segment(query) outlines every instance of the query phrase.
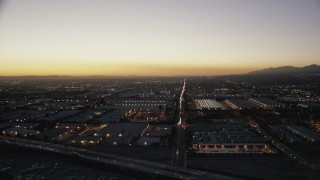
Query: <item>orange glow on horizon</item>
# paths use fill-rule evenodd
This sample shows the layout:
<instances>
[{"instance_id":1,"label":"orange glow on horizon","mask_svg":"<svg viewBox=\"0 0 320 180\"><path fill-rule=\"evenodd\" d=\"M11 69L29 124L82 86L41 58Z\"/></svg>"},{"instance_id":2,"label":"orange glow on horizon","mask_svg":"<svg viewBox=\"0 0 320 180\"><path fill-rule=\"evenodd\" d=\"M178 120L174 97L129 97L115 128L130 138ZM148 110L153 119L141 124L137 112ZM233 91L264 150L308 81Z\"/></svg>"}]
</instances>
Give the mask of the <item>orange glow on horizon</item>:
<instances>
[{"instance_id":1,"label":"orange glow on horizon","mask_svg":"<svg viewBox=\"0 0 320 180\"><path fill-rule=\"evenodd\" d=\"M140 64L136 63L101 64L79 63L75 61L60 63L62 62L53 63L39 62L30 64L22 62L16 65L8 64L4 63L0 68L0 76L19 76L38 75L38 76L55 75L87 76L97 75L108 76L194 76L209 75L207 76L217 75L242 74L266 68L269 68L269 66L264 66L252 65L248 67L243 65L241 66L235 63L235 66L213 65L209 64L199 65L194 63L178 64L173 63L171 64L144 64L140 62Z\"/></svg>"},{"instance_id":2,"label":"orange glow on horizon","mask_svg":"<svg viewBox=\"0 0 320 180\"><path fill-rule=\"evenodd\" d=\"M207 65L181 65L173 64L169 65L159 64L113 64L100 65L86 64L60 64L50 64L46 65L42 64L37 64L27 67L26 65L20 64L20 65L13 67L0 68L1 69L0 76L14 76L37 75L43 76L48 75L61 75L84 76L98 75L111 76L177 76L186 76L209 75L217 75L236 74L240 74L245 73L259 69L258 67L254 68L252 67L248 68L242 67L230 67Z\"/></svg>"}]
</instances>

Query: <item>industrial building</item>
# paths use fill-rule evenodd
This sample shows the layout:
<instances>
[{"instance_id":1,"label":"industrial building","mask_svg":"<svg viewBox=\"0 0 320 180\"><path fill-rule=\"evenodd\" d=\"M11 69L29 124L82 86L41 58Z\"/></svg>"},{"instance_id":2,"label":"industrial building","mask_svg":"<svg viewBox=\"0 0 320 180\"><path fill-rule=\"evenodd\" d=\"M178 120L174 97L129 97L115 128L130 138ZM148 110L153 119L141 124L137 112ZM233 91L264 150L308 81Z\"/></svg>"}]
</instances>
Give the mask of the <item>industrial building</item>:
<instances>
[{"instance_id":1,"label":"industrial building","mask_svg":"<svg viewBox=\"0 0 320 180\"><path fill-rule=\"evenodd\" d=\"M313 110L319 110L320 108L320 104L319 104L312 102L302 102L304 103L300 103L296 106L306 109Z\"/></svg>"},{"instance_id":2,"label":"industrial building","mask_svg":"<svg viewBox=\"0 0 320 180\"><path fill-rule=\"evenodd\" d=\"M278 102L277 101L266 98L249 98L249 101L261 108L266 109L280 108L284 108L285 106L285 104Z\"/></svg>"},{"instance_id":3,"label":"industrial building","mask_svg":"<svg viewBox=\"0 0 320 180\"><path fill-rule=\"evenodd\" d=\"M154 110L159 109L159 106L161 106L165 107L169 105L171 106L172 103L167 100L154 99L142 100L129 99L125 100L118 100L115 105L116 106L121 109L133 109L150 110Z\"/></svg>"},{"instance_id":4,"label":"industrial building","mask_svg":"<svg viewBox=\"0 0 320 180\"><path fill-rule=\"evenodd\" d=\"M22 128L10 128L5 130L4 131L3 129L2 134L5 135L16 137L18 136L21 137L26 137L35 136L39 134L40 132L40 131L28 129Z\"/></svg>"},{"instance_id":5,"label":"industrial building","mask_svg":"<svg viewBox=\"0 0 320 180\"><path fill-rule=\"evenodd\" d=\"M221 154L228 153L236 153L234 154L243 153L274 153L275 151L271 149L265 138L261 136L250 128L246 127L244 121L240 119L214 119L212 121L215 126L216 127L209 131L198 131L193 134L192 143L192 148L195 153Z\"/></svg>"},{"instance_id":6,"label":"industrial building","mask_svg":"<svg viewBox=\"0 0 320 180\"><path fill-rule=\"evenodd\" d=\"M138 138L144 134L148 127L148 123L109 123L103 128L99 130L95 133L95 136L99 136L104 138L106 143L106 144L115 145L113 146L120 145L130 145L133 141L138 139Z\"/></svg>"},{"instance_id":7,"label":"industrial building","mask_svg":"<svg viewBox=\"0 0 320 180\"><path fill-rule=\"evenodd\" d=\"M149 127L147 131L146 132L149 137L166 137L171 135L172 131L172 126L170 125L149 125Z\"/></svg>"},{"instance_id":8,"label":"industrial building","mask_svg":"<svg viewBox=\"0 0 320 180\"><path fill-rule=\"evenodd\" d=\"M91 146L100 144L103 140L102 137L92 136L86 136L77 135L70 137L68 140L68 144L74 145L87 146Z\"/></svg>"},{"instance_id":9,"label":"industrial building","mask_svg":"<svg viewBox=\"0 0 320 180\"><path fill-rule=\"evenodd\" d=\"M226 107L221 103L213 99L198 99L200 100L195 100L196 108L200 110L205 110L203 109L210 110L226 110Z\"/></svg>"},{"instance_id":10,"label":"industrial building","mask_svg":"<svg viewBox=\"0 0 320 180\"><path fill-rule=\"evenodd\" d=\"M52 142L60 142L68 138L73 135L74 135L74 130L70 128L55 128L50 130L49 130L42 133L37 136L38 138L39 139Z\"/></svg>"},{"instance_id":11,"label":"industrial building","mask_svg":"<svg viewBox=\"0 0 320 180\"><path fill-rule=\"evenodd\" d=\"M287 128L287 129L293 133L305 139L310 142L320 142L320 134L304 127L303 126L295 125L289 125L285 127Z\"/></svg>"},{"instance_id":12,"label":"industrial building","mask_svg":"<svg viewBox=\"0 0 320 180\"><path fill-rule=\"evenodd\" d=\"M285 125L269 125L270 128L273 132L274 133L281 139L286 141L290 143L302 143L304 142L303 139L302 139L291 132L287 129Z\"/></svg>"},{"instance_id":13,"label":"industrial building","mask_svg":"<svg viewBox=\"0 0 320 180\"><path fill-rule=\"evenodd\" d=\"M263 144L255 144L257 143L252 144L246 143L248 144L239 143L237 144L209 144L193 145L192 149L196 151L196 153L200 154L204 153L205 154L245 154L252 153L256 154L267 153L272 153L274 152L270 149L269 145Z\"/></svg>"},{"instance_id":14,"label":"industrial building","mask_svg":"<svg viewBox=\"0 0 320 180\"><path fill-rule=\"evenodd\" d=\"M256 109L257 107L256 105L244 99L228 99L224 101L230 108L235 110L252 109Z\"/></svg>"}]
</instances>

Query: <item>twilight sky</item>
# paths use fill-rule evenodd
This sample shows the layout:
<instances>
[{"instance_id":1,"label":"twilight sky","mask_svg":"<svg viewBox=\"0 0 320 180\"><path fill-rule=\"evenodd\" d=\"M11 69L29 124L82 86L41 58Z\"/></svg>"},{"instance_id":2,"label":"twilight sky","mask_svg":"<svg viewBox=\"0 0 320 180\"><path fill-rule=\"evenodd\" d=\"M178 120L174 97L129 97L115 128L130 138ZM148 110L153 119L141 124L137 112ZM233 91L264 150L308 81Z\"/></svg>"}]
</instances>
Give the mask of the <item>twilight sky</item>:
<instances>
[{"instance_id":1,"label":"twilight sky","mask_svg":"<svg viewBox=\"0 0 320 180\"><path fill-rule=\"evenodd\" d=\"M263 68L287 65L302 66L313 64L320 64L320 0L314 0L146 0L0 0L0 75L160 75L164 76L173 75L209 75L242 73Z\"/></svg>"}]
</instances>

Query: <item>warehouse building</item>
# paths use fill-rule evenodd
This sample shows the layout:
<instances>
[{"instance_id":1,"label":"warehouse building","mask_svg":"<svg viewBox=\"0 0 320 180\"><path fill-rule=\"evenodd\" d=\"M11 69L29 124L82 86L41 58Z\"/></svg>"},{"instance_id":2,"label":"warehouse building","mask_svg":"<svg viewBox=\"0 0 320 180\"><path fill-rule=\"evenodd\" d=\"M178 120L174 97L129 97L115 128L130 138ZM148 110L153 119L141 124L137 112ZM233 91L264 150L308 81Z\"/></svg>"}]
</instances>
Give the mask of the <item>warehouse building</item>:
<instances>
[{"instance_id":1,"label":"warehouse building","mask_svg":"<svg viewBox=\"0 0 320 180\"><path fill-rule=\"evenodd\" d=\"M290 125L286 126L287 129L293 133L300 136L301 137L307 140L307 141L314 142L320 142L320 134L304 127L303 126L295 125Z\"/></svg>"},{"instance_id":2,"label":"warehouse building","mask_svg":"<svg viewBox=\"0 0 320 180\"><path fill-rule=\"evenodd\" d=\"M150 110L155 110L159 109L160 106L164 107L171 106L172 106L172 102L171 102L167 100L154 99L142 100L128 99L130 100L118 100L115 105L119 108L122 109L133 109Z\"/></svg>"},{"instance_id":3,"label":"warehouse building","mask_svg":"<svg viewBox=\"0 0 320 180\"><path fill-rule=\"evenodd\" d=\"M206 109L207 110L226 110L226 107L221 103L213 99L201 99L199 100L195 100L195 102L197 109L202 110Z\"/></svg>"},{"instance_id":4,"label":"warehouse building","mask_svg":"<svg viewBox=\"0 0 320 180\"><path fill-rule=\"evenodd\" d=\"M285 106L285 104L278 102L277 101L266 98L250 98L249 101L261 108L266 109L280 108L284 108Z\"/></svg>"},{"instance_id":5,"label":"warehouse building","mask_svg":"<svg viewBox=\"0 0 320 180\"><path fill-rule=\"evenodd\" d=\"M96 132L95 135L98 136L103 137L105 140L106 144L117 146L118 145L129 145L135 140L136 140L143 135L149 126L148 123L109 123L103 128Z\"/></svg>"},{"instance_id":6,"label":"warehouse building","mask_svg":"<svg viewBox=\"0 0 320 180\"><path fill-rule=\"evenodd\" d=\"M99 145L103 140L102 137L94 136L86 136L76 135L74 136L69 138L68 140L68 144L72 145L89 146Z\"/></svg>"},{"instance_id":7,"label":"warehouse building","mask_svg":"<svg viewBox=\"0 0 320 180\"><path fill-rule=\"evenodd\" d=\"M256 109L257 107L256 105L244 99L228 99L224 101L230 108L235 110L252 109Z\"/></svg>"},{"instance_id":8,"label":"warehouse building","mask_svg":"<svg viewBox=\"0 0 320 180\"><path fill-rule=\"evenodd\" d=\"M4 135L16 137L18 136L19 137L26 137L35 136L39 134L40 132L40 131L28 129L22 128L8 128L10 129L3 130L2 133Z\"/></svg>"}]
</instances>

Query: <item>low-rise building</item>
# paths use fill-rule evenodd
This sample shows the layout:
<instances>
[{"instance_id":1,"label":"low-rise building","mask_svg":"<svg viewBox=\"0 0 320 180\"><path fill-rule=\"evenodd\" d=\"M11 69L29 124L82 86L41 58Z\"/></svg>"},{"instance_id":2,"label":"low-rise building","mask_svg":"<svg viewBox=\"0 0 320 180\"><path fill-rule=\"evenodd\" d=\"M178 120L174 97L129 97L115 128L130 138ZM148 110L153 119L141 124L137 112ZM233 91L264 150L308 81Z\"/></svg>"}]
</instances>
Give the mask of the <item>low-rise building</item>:
<instances>
[{"instance_id":1,"label":"low-rise building","mask_svg":"<svg viewBox=\"0 0 320 180\"><path fill-rule=\"evenodd\" d=\"M86 136L77 135L70 137L68 140L68 144L72 145L89 146L97 145L102 144L100 143L104 140L103 139L102 137L94 136Z\"/></svg>"},{"instance_id":2,"label":"low-rise building","mask_svg":"<svg viewBox=\"0 0 320 180\"><path fill-rule=\"evenodd\" d=\"M140 100L132 99L128 99L124 100L118 100L115 105L119 108L122 109L131 109L148 110L155 110L159 109L160 106L165 107L170 104L172 103L167 100L153 99L144 99Z\"/></svg>"},{"instance_id":3,"label":"low-rise building","mask_svg":"<svg viewBox=\"0 0 320 180\"><path fill-rule=\"evenodd\" d=\"M256 109L257 107L256 105L244 99L228 99L224 101L229 107L235 110L252 109Z\"/></svg>"},{"instance_id":4,"label":"low-rise building","mask_svg":"<svg viewBox=\"0 0 320 180\"><path fill-rule=\"evenodd\" d=\"M147 136L154 137L166 137L171 135L172 131L172 126L170 125L149 125L149 127L147 131L146 132Z\"/></svg>"},{"instance_id":5,"label":"low-rise building","mask_svg":"<svg viewBox=\"0 0 320 180\"><path fill-rule=\"evenodd\" d=\"M319 110L320 108L320 104L319 104L312 102L306 102L302 103L300 103L296 106L306 109L313 110Z\"/></svg>"},{"instance_id":6,"label":"low-rise building","mask_svg":"<svg viewBox=\"0 0 320 180\"><path fill-rule=\"evenodd\" d=\"M246 154L250 153L254 154L269 153L274 153L270 147L270 146L266 144L254 143L239 143L235 144L195 144L191 147L196 153L201 154Z\"/></svg>"},{"instance_id":7,"label":"low-rise building","mask_svg":"<svg viewBox=\"0 0 320 180\"><path fill-rule=\"evenodd\" d=\"M290 143L302 143L304 142L303 139L302 139L288 130L285 125L269 125L270 128L276 136L277 136L282 140L286 141Z\"/></svg>"},{"instance_id":8,"label":"low-rise building","mask_svg":"<svg viewBox=\"0 0 320 180\"><path fill-rule=\"evenodd\" d=\"M10 128L5 130L4 131L3 129L2 134L5 135L16 137L30 137L39 135L40 131L28 129L22 128Z\"/></svg>"},{"instance_id":9,"label":"low-rise building","mask_svg":"<svg viewBox=\"0 0 320 180\"><path fill-rule=\"evenodd\" d=\"M104 138L106 143L106 144L115 145L113 146L120 145L129 145L135 140L136 140L141 136L143 136L149 125L146 123L109 123L103 128L99 130L95 133L95 136L99 136Z\"/></svg>"},{"instance_id":10,"label":"low-rise building","mask_svg":"<svg viewBox=\"0 0 320 180\"><path fill-rule=\"evenodd\" d=\"M198 99L200 100L195 100L195 103L196 109L203 110L226 110L226 107L221 103L213 99Z\"/></svg>"},{"instance_id":11,"label":"low-rise building","mask_svg":"<svg viewBox=\"0 0 320 180\"><path fill-rule=\"evenodd\" d=\"M74 135L74 130L69 128L53 128L55 129L48 130L38 135L38 137L39 139L51 142L60 142L68 138L73 135Z\"/></svg>"},{"instance_id":12,"label":"low-rise building","mask_svg":"<svg viewBox=\"0 0 320 180\"><path fill-rule=\"evenodd\" d=\"M84 129L86 128L86 124L72 123L57 123L55 127L56 128L62 128L71 129L75 129L79 130Z\"/></svg>"},{"instance_id":13,"label":"low-rise building","mask_svg":"<svg viewBox=\"0 0 320 180\"><path fill-rule=\"evenodd\" d=\"M210 131L198 131L193 133L191 142L192 144L192 148L195 153L222 154L229 153L241 154L246 153L272 153L277 152L271 148L265 138L257 133L250 128L246 127L244 121L240 119L213 119L212 121L215 126L216 127L212 127Z\"/></svg>"},{"instance_id":14,"label":"low-rise building","mask_svg":"<svg viewBox=\"0 0 320 180\"><path fill-rule=\"evenodd\" d=\"M266 109L280 108L284 108L285 106L286 105L280 102L277 102L277 101L266 98L250 98L249 101L261 108Z\"/></svg>"},{"instance_id":15,"label":"low-rise building","mask_svg":"<svg viewBox=\"0 0 320 180\"><path fill-rule=\"evenodd\" d=\"M296 125L290 125L286 126L287 129L293 133L296 134L305 139L308 141L313 142L320 142L320 134L316 132L306 128L302 126Z\"/></svg>"},{"instance_id":16,"label":"low-rise building","mask_svg":"<svg viewBox=\"0 0 320 180\"><path fill-rule=\"evenodd\" d=\"M69 117L74 116L80 113L80 111L78 110L64 110L60 111L57 113L51 116L43 118L40 120L51 121L56 121L65 119Z\"/></svg>"}]
</instances>

